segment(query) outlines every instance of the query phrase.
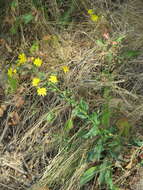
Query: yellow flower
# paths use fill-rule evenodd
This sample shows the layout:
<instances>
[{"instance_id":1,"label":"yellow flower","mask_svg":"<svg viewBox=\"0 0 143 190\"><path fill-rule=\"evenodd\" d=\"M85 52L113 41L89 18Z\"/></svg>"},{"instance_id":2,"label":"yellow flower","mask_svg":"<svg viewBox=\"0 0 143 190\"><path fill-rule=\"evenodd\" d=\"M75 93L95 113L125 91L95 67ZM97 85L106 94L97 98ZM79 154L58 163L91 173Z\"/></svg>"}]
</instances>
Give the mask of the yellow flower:
<instances>
[{"instance_id":1,"label":"yellow flower","mask_svg":"<svg viewBox=\"0 0 143 190\"><path fill-rule=\"evenodd\" d=\"M47 91L46 88L42 87L44 88L38 88L37 90L37 94L41 96L46 96L47 95Z\"/></svg>"},{"instance_id":2,"label":"yellow flower","mask_svg":"<svg viewBox=\"0 0 143 190\"><path fill-rule=\"evenodd\" d=\"M38 85L40 81L40 79L38 78L33 78L32 81L32 86L38 86Z\"/></svg>"},{"instance_id":3,"label":"yellow flower","mask_svg":"<svg viewBox=\"0 0 143 190\"><path fill-rule=\"evenodd\" d=\"M90 17L93 22L97 22L99 18L99 16L94 14L92 15L90 16L92 17Z\"/></svg>"},{"instance_id":4,"label":"yellow flower","mask_svg":"<svg viewBox=\"0 0 143 190\"><path fill-rule=\"evenodd\" d=\"M14 68L13 73L16 74L17 72L16 68L15 70Z\"/></svg>"},{"instance_id":5,"label":"yellow flower","mask_svg":"<svg viewBox=\"0 0 143 190\"><path fill-rule=\"evenodd\" d=\"M93 9L90 9L87 11L89 15L95 14L94 13Z\"/></svg>"},{"instance_id":6,"label":"yellow flower","mask_svg":"<svg viewBox=\"0 0 143 190\"><path fill-rule=\"evenodd\" d=\"M24 53L20 53L22 54L19 54L18 58L18 62L21 64L26 62L27 60L26 55Z\"/></svg>"},{"instance_id":7,"label":"yellow flower","mask_svg":"<svg viewBox=\"0 0 143 190\"><path fill-rule=\"evenodd\" d=\"M57 83L58 81L57 77L55 75L51 75L49 79L49 81L53 83Z\"/></svg>"},{"instance_id":8,"label":"yellow flower","mask_svg":"<svg viewBox=\"0 0 143 190\"><path fill-rule=\"evenodd\" d=\"M16 69L12 69L11 67L9 68L7 73L9 77L12 77L14 73L15 75L17 72L17 70Z\"/></svg>"},{"instance_id":9,"label":"yellow flower","mask_svg":"<svg viewBox=\"0 0 143 190\"><path fill-rule=\"evenodd\" d=\"M12 77L13 75L13 69L11 67L9 68L7 73L9 77Z\"/></svg>"},{"instance_id":10,"label":"yellow flower","mask_svg":"<svg viewBox=\"0 0 143 190\"><path fill-rule=\"evenodd\" d=\"M36 58L33 63L34 63L35 66L40 67L42 64L42 60L40 58Z\"/></svg>"},{"instance_id":11,"label":"yellow flower","mask_svg":"<svg viewBox=\"0 0 143 190\"><path fill-rule=\"evenodd\" d=\"M65 73L69 72L69 67L67 66L63 66L62 68L64 72Z\"/></svg>"}]
</instances>

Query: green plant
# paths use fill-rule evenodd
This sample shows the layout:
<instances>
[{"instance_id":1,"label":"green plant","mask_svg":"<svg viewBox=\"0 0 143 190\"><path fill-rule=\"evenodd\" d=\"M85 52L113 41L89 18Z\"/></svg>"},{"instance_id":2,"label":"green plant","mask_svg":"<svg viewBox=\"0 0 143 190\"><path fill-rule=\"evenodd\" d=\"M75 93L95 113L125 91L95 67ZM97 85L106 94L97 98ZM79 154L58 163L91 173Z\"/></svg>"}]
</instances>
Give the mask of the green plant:
<instances>
[{"instance_id":1,"label":"green plant","mask_svg":"<svg viewBox=\"0 0 143 190\"><path fill-rule=\"evenodd\" d=\"M62 91L54 85L52 85L52 90L60 94L60 97L65 100L73 107L72 110L71 117L67 121L64 129L67 134L72 130L74 126L73 122L76 117L79 118L84 121L85 126L89 126L90 126L90 130L85 127L84 127L82 133L82 128L77 138L81 138L86 140L87 141L92 140L92 144L90 148L87 153L85 162L92 164L97 163L96 165L88 168L82 175L80 181L80 185L82 186L84 185L91 180L96 176L98 176L98 181L99 185L107 185L110 190L117 190L118 188L113 184L112 177L113 168L114 164L113 163L117 160L119 155L123 149L124 145L122 142L122 134L119 133L118 129L110 124L110 119L112 115L111 111L108 106L108 102L103 108L103 111L100 113L95 111L91 113L90 113L88 104L82 99L78 102L72 97L67 96L67 92L66 91ZM68 149L73 147L74 146L78 146L73 143L72 145L68 145ZM106 95L109 94L108 90L106 91L105 89Z\"/></svg>"},{"instance_id":2,"label":"green plant","mask_svg":"<svg viewBox=\"0 0 143 190\"><path fill-rule=\"evenodd\" d=\"M111 111L108 106L108 102L103 108L103 109L102 113L96 112L90 113L88 104L83 100L81 100L78 102L71 98L67 98L65 92L62 98L66 97L66 101L68 101L73 107L72 114L71 112L71 117L67 122L65 128L66 132L70 132L70 130L74 127L73 122L74 118L78 117L82 120L84 120L85 126L91 126L90 129L85 131L85 127L83 133L81 131L77 138L81 138L85 139L85 141L90 139L93 140L92 146L90 148L87 153L86 158L86 162L91 164L92 163L99 163L89 168L85 171L81 177L80 182L81 187L91 180L96 176L98 176L98 182L101 186L106 184L110 190L117 190L118 188L113 184L112 177L113 168L114 164L113 163L117 160L119 155L123 149L124 145L122 142L122 136L116 127L117 126L111 126L110 121L112 115ZM105 95L109 95L109 91L104 90L106 91ZM56 89L58 93L60 91Z\"/></svg>"},{"instance_id":3,"label":"green plant","mask_svg":"<svg viewBox=\"0 0 143 190\"><path fill-rule=\"evenodd\" d=\"M63 129L65 133L62 137L64 142L65 147L64 151L66 152L74 150L81 143L85 143L89 144L88 150L85 155L85 159L83 159L83 163L87 164L88 167L83 171L80 179L80 183L81 187L91 180L96 176L98 178L98 182L100 186L107 186L110 190L114 190L118 188L113 184L112 174L114 169L113 167L115 162L118 158L124 146L121 139L125 139L129 133L129 123L123 120L120 120L114 124L111 123L112 115L113 117L114 111L109 106L109 102L112 98L110 95L111 91L110 87L102 88L103 97L105 102L101 108L96 110L91 110L87 102L82 98L79 100L76 99L73 92L59 87L63 85L62 84L61 76L59 77L59 71L45 72L42 69L43 65L43 60L37 56L28 58L24 53L18 55L18 59L15 63L13 67L9 69L10 81L10 85L15 91L18 85L13 82L14 77L20 82L21 76L26 74L30 77L30 81L29 85L32 86L33 91L36 90L36 94L44 97L51 93L56 94L60 100L65 101L71 108L71 112L68 118L65 122ZM111 40L107 43L101 40L95 42L100 46L99 51L104 52L108 64L112 64L113 59L116 54L116 51L114 55L114 45L109 47ZM76 130L75 136L77 137L75 142L68 143L72 133L74 130L74 123L77 118L80 124ZM35 55L39 50L39 42L34 42L29 51L30 55ZM49 123L53 123L54 120L56 120L56 115L51 110L46 116L46 121ZM62 71L63 69L65 75L70 70L67 66L62 66ZM79 161L79 157L72 165L73 167L71 171L74 171L76 165ZM107 75L109 79L113 77L110 74L107 68ZM71 176L73 172L69 172L69 176ZM111 59L109 59L109 56L111 52ZM16 68L17 72L14 72Z\"/></svg>"}]
</instances>

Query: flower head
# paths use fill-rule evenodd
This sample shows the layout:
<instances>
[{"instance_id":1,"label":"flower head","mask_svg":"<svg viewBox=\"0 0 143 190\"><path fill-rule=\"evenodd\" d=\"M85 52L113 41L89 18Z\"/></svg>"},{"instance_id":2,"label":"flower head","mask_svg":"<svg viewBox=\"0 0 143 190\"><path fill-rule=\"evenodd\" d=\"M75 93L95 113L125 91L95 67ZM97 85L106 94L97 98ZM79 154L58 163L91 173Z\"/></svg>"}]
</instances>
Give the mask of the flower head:
<instances>
[{"instance_id":1,"label":"flower head","mask_svg":"<svg viewBox=\"0 0 143 190\"><path fill-rule=\"evenodd\" d=\"M99 18L99 16L94 14L92 14L91 17L90 17L93 22L97 22Z\"/></svg>"},{"instance_id":2,"label":"flower head","mask_svg":"<svg viewBox=\"0 0 143 190\"><path fill-rule=\"evenodd\" d=\"M49 79L49 81L53 83L57 83L58 81L57 76L53 75L51 75Z\"/></svg>"},{"instance_id":3,"label":"flower head","mask_svg":"<svg viewBox=\"0 0 143 190\"><path fill-rule=\"evenodd\" d=\"M7 73L9 77L12 77L13 75L13 69L11 67L9 68Z\"/></svg>"},{"instance_id":4,"label":"flower head","mask_svg":"<svg viewBox=\"0 0 143 190\"><path fill-rule=\"evenodd\" d=\"M12 77L14 73L15 75L17 72L17 70L16 69L12 69L12 67L9 68L7 73L9 77Z\"/></svg>"},{"instance_id":5,"label":"flower head","mask_svg":"<svg viewBox=\"0 0 143 190\"><path fill-rule=\"evenodd\" d=\"M35 66L40 67L42 64L42 60L40 58L36 58L33 63L34 63Z\"/></svg>"},{"instance_id":6,"label":"flower head","mask_svg":"<svg viewBox=\"0 0 143 190\"><path fill-rule=\"evenodd\" d=\"M69 67L67 66L63 66L62 68L64 72L65 73L69 72Z\"/></svg>"},{"instance_id":7,"label":"flower head","mask_svg":"<svg viewBox=\"0 0 143 190\"><path fill-rule=\"evenodd\" d=\"M15 69L13 69L13 73L16 74L17 72L17 70Z\"/></svg>"},{"instance_id":8,"label":"flower head","mask_svg":"<svg viewBox=\"0 0 143 190\"><path fill-rule=\"evenodd\" d=\"M46 96L47 94L47 89L43 87L44 88L38 88L37 90L37 94L41 96Z\"/></svg>"},{"instance_id":9,"label":"flower head","mask_svg":"<svg viewBox=\"0 0 143 190\"><path fill-rule=\"evenodd\" d=\"M89 15L95 14L94 13L93 9L90 9L87 11Z\"/></svg>"},{"instance_id":10,"label":"flower head","mask_svg":"<svg viewBox=\"0 0 143 190\"><path fill-rule=\"evenodd\" d=\"M40 82L40 79L38 78L33 78L32 81L32 86L38 86Z\"/></svg>"},{"instance_id":11,"label":"flower head","mask_svg":"<svg viewBox=\"0 0 143 190\"><path fill-rule=\"evenodd\" d=\"M18 58L18 62L21 64L26 62L27 60L26 55L24 53L20 53L22 54L19 54Z\"/></svg>"}]
</instances>

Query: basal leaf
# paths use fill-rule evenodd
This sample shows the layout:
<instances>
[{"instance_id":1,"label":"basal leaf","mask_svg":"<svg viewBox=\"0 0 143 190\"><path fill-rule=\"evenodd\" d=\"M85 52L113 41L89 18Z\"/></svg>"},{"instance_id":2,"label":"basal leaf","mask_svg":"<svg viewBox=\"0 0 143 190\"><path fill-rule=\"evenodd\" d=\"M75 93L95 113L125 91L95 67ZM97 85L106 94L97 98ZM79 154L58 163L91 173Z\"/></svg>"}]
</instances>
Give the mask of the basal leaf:
<instances>
[{"instance_id":1,"label":"basal leaf","mask_svg":"<svg viewBox=\"0 0 143 190\"><path fill-rule=\"evenodd\" d=\"M8 77L8 80L11 90L15 92L17 88L18 84L18 83L17 79L10 77Z\"/></svg>"},{"instance_id":2,"label":"basal leaf","mask_svg":"<svg viewBox=\"0 0 143 190\"><path fill-rule=\"evenodd\" d=\"M108 109L104 111L102 117L102 125L106 126L104 127L109 127L110 125L110 121L111 113Z\"/></svg>"},{"instance_id":3,"label":"basal leaf","mask_svg":"<svg viewBox=\"0 0 143 190\"><path fill-rule=\"evenodd\" d=\"M103 41L99 40L96 40L97 45L101 47L103 47L105 44L104 45Z\"/></svg>"},{"instance_id":4,"label":"basal leaf","mask_svg":"<svg viewBox=\"0 0 143 190\"><path fill-rule=\"evenodd\" d=\"M39 42L37 41L33 43L30 49L30 53L34 53L38 51L39 49Z\"/></svg>"},{"instance_id":5,"label":"basal leaf","mask_svg":"<svg viewBox=\"0 0 143 190\"><path fill-rule=\"evenodd\" d=\"M53 112L49 112L46 117L47 122L49 123L53 122L53 121L55 118L55 114Z\"/></svg>"},{"instance_id":6,"label":"basal leaf","mask_svg":"<svg viewBox=\"0 0 143 190\"><path fill-rule=\"evenodd\" d=\"M65 131L69 132L67 131L70 131L73 127L73 120L72 119L68 119L65 125L65 129L64 127Z\"/></svg>"},{"instance_id":7,"label":"basal leaf","mask_svg":"<svg viewBox=\"0 0 143 190\"><path fill-rule=\"evenodd\" d=\"M100 119L99 121L98 116L96 112L93 112L89 117L89 119L93 122L94 126L96 126L97 127L100 123Z\"/></svg>"},{"instance_id":8,"label":"basal leaf","mask_svg":"<svg viewBox=\"0 0 143 190\"><path fill-rule=\"evenodd\" d=\"M88 115L85 113L81 111L82 112L77 112L77 115L76 116L82 119L87 119Z\"/></svg>"},{"instance_id":9,"label":"basal leaf","mask_svg":"<svg viewBox=\"0 0 143 190\"><path fill-rule=\"evenodd\" d=\"M98 170L98 167L94 166L95 167L92 167L85 171L85 172L81 177L80 181L80 185L82 186L88 182L92 179L93 179Z\"/></svg>"},{"instance_id":10,"label":"basal leaf","mask_svg":"<svg viewBox=\"0 0 143 190\"><path fill-rule=\"evenodd\" d=\"M86 113L88 111L89 107L87 103L83 100L80 100L79 106L81 110L85 111Z\"/></svg>"},{"instance_id":11,"label":"basal leaf","mask_svg":"<svg viewBox=\"0 0 143 190\"><path fill-rule=\"evenodd\" d=\"M26 24L30 23L33 19L34 18L32 14L30 13L28 13L24 15L23 14L22 18L25 24Z\"/></svg>"},{"instance_id":12,"label":"basal leaf","mask_svg":"<svg viewBox=\"0 0 143 190\"><path fill-rule=\"evenodd\" d=\"M132 58L133 58L139 55L140 55L140 51L136 50L128 50L124 52L123 52L122 56L125 58L129 58L127 59Z\"/></svg>"},{"instance_id":13,"label":"basal leaf","mask_svg":"<svg viewBox=\"0 0 143 190\"><path fill-rule=\"evenodd\" d=\"M97 128L93 127L87 132L88 133L84 135L83 138L88 139L86 138L91 138L98 135L99 134L99 130Z\"/></svg>"}]
</instances>

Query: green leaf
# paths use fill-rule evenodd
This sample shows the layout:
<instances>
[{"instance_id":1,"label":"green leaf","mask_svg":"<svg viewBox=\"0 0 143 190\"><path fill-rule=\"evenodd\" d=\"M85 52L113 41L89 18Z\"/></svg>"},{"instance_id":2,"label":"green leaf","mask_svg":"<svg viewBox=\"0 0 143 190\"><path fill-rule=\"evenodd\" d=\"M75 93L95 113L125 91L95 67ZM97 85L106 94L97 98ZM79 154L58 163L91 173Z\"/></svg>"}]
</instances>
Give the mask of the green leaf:
<instances>
[{"instance_id":1,"label":"green leaf","mask_svg":"<svg viewBox=\"0 0 143 190\"><path fill-rule=\"evenodd\" d=\"M111 170L107 170L105 174L105 180L106 184L110 187L111 190L113 190L114 185L113 184L111 172Z\"/></svg>"},{"instance_id":2,"label":"green leaf","mask_svg":"<svg viewBox=\"0 0 143 190\"><path fill-rule=\"evenodd\" d=\"M100 166L100 174L98 179L100 184L106 183L105 182L105 176L107 168L107 161L103 162Z\"/></svg>"},{"instance_id":3,"label":"green leaf","mask_svg":"<svg viewBox=\"0 0 143 190\"><path fill-rule=\"evenodd\" d=\"M88 157L88 161L95 161L93 160L99 161L101 158L101 154L104 150L104 148L102 144L103 143L98 142L100 143L97 143L93 149L89 152Z\"/></svg>"},{"instance_id":4,"label":"green leaf","mask_svg":"<svg viewBox=\"0 0 143 190\"><path fill-rule=\"evenodd\" d=\"M24 15L23 14L22 18L25 24L26 24L30 23L33 19L34 18L32 14L30 13L28 13Z\"/></svg>"},{"instance_id":5,"label":"green leaf","mask_svg":"<svg viewBox=\"0 0 143 190\"><path fill-rule=\"evenodd\" d=\"M126 137L126 140L130 137L132 128L132 126L129 121L128 118L124 117L119 119L118 119L116 123L116 127L117 127L119 131L119 135L123 137Z\"/></svg>"},{"instance_id":6,"label":"green leaf","mask_svg":"<svg viewBox=\"0 0 143 190\"><path fill-rule=\"evenodd\" d=\"M101 47L103 47L105 44L104 45L103 41L99 40L96 40L97 45Z\"/></svg>"},{"instance_id":7,"label":"green leaf","mask_svg":"<svg viewBox=\"0 0 143 190\"><path fill-rule=\"evenodd\" d=\"M10 77L8 77L8 82L12 91L15 92L17 89L18 83L17 79Z\"/></svg>"},{"instance_id":8,"label":"green leaf","mask_svg":"<svg viewBox=\"0 0 143 190\"><path fill-rule=\"evenodd\" d=\"M89 121L90 119L93 123L95 127L96 126L97 127L100 123L100 119L99 121L98 116L96 112L93 112L89 117Z\"/></svg>"},{"instance_id":9,"label":"green leaf","mask_svg":"<svg viewBox=\"0 0 143 190\"><path fill-rule=\"evenodd\" d=\"M87 134L87 130L85 129L81 129L83 130L79 130L77 134L77 138L78 137L84 138L82 137Z\"/></svg>"},{"instance_id":10,"label":"green leaf","mask_svg":"<svg viewBox=\"0 0 143 190\"><path fill-rule=\"evenodd\" d=\"M87 133L88 134L86 134L82 137L86 139L88 138L91 138L98 135L100 132L97 128L93 126Z\"/></svg>"},{"instance_id":11,"label":"green leaf","mask_svg":"<svg viewBox=\"0 0 143 190\"><path fill-rule=\"evenodd\" d=\"M79 106L81 110L85 111L86 113L88 111L89 107L87 103L83 100L80 100Z\"/></svg>"},{"instance_id":12,"label":"green leaf","mask_svg":"<svg viewBox=\"0 0 143 190\"><path fill-rule=\"evenodd\" d=\"M82 186L88 182L92 179L93 179L93 178L97 172L98 171L98 167L94 167L96 166L92 167L85 171L85 172L81 177L80 182L80 186Z\"/></svg>"},{"instance_id":13,"label":"green leaf","mask_svg":"<svg viewBox=\"0 0 143 190\"><path fill-rule=\"evenodd\" d=\"M105 183L105 179L106 169L105 170L106 166L104 163L100 166L100 174L98 180L100 185L104 184Z\"/></svg>"},{"instance_id":14,"label":"green leaf","mask_svg":"<svg viewBox=\"0 0 143 190\"><path fill-rule=\"evenodd\" d=\"M64 130L68 132L73 128L73 120L72 119L68 119L65 125L65 126Z\"/></svg>"},{"instance_id":15,"label":"green leaf","mask_svg":"<svg viewBox=\"0 0 143 190\"><path fill-rule=\"evenodd\" d=\"M75 117L76 116L82 119L87 119L88 117L87 110L88 112L89 107L87 103L83 100L80 100L79 104L76 105L75 109L72 110L72 116Z\"/></svg>"},{"instance_id":16,"label":"green leaf","mask_svg":"<svg viewBox=\"0 0 143 190\"><path fill-rule=\"evenodd\" d=\"M38 51L39 51L39 42L37 41L35 41L32 45L30 49L30 53L32 53L32 54Z\"/></svg>"},{"instance_id":17,"label":"green leaf","mask_svg":"<svg viewBox=\"0 0 143 190\"><path fill-rule=\"evenodd\" d=\"M13 0L11 4L11 8L15 8L18 7L18 3L17 0Z\"/></svg>"},{"instance_id":18,"label":"green leaf","mask_svg":"<svg viewBox=\"0 0 143 190\"><path fill-rule=\"evenodd\" d=\"M122 41L125 37L126 36L121 36L114 41L118 42L122 42Z\"/></svg>"},{"instance_id":19,"label":"green leaf","mask_svg":"<svg viewBox=\"0 0 143 190\"><path fill-rule=\"evenodd\" d=\"M18 27L14 25L10 28L10 33L14 35L15 34L17 33Z\"/></svg>"},{"instance_id":20,"label":"green leaf","mask_svg":"<svg viewBox=\"0 0 143 190\"><path fill-rule=\"evenodd\" d=\"M99 161L101 157L101 154L104 150L104 146L102 140L103 139L99 139L99 140L96 146L96 159Z\"/></svg>"},{"instance_id":21,"label":"green leaf","mask_svg":"<svg viewBox=\"0 0 143 190\"><path fill-rule=\"evenodd\" d=\"M100 172L99 179L98 177L99 183L100 185L105 184L106 184L112 188L109 189L113 190L112 176L111 173L111 167L110 163L106 160L100 165Z\"/></svg>"},{"instance_id":22,"label":"green leaf","mask_svg":"<svg viewBox=\"0 0 143 190\"><path fill-rule=\"evenodd\" d=\"M70 100L69 98L69 102L72 106L76 106L77 105L77 101L71 98Z\"/></svg>"},{"instance_id":23,"label":"green leaf","mask_svg":"<svg viewBox=\"0 0 143 190\"><path fill-rule=\"evenodd\" d=\"M45 72L38 72L38 76L41 80L45 80L47 78Z\"/></svg>"},{"instance_id":24,"label":"green leaf","mask_svg":"<svg viewBox=\"0 0 143 190\"><path fill-rule=\"evenodd\" d=\"M72 110L72 117L75 117L76 116L82 119L87 119L88 117L87 113L82 110L77 106L76 108Z\"/></svg>"},{"instance_id":25,"label":"green leaf","mask_svg":"<svg viewBox=\"0 0 143 190\"><path fill-rule=\"evenodd\" d=\"M75 107L72 111L72 117L78 116L77 115L79 111L78 107Z\"/></svg>"},{"instance_id":26,"label":"green leaf","mask_svg":"<svg viewBox=\"0 0 143 190\"><path fill-rule=\"evenodd\" d=\"M139 55L140 55L140 51L136 50L129 50L124 52L123 52L122 56L125 58L130 59L128 58L133 58Z\"/></svg>"},{"instance_id":27,"label":"green leaf","mask_svg":"<svg viewBox=\"0 0 143 190\"><path fill-rule=\"evenodd\" d=\"M102 117L102 125L106 127L109 127L110 125L110 120L111 114L110 110L106 109L107 110L104 110Z\"/></svg>"},{"instance_id":28,"label":"green leaf","mask_svg":"<svg viewBox=\"0 0 143 190\"><path fill-rule=\"evenodd\" d=\"M143 141L134 140L134 143L133 144L140 147L143 146Z\"/></svg>"},{"instance_id":29,"label":"green leaf","mask_svg":"<svg viewBox=\"0 0 143 190\"><path fill-rule=\"evenodd\" d=\"M76 116L82 119L87 119L88 115L84 112L80 111L82 112L78 111L80 112L77 112Z\"/></svg>"},{"instance_id":30,"label":"green leaf","mask_svg":"<svg viewBox=\"0 0 143 190\"><path fill-rule=\"evenodd\" d=\"M52 123L53 122L55 118L55 114L53 112L49 112L46 117L46 119L48 123Z\"/></svg>"}]
</instances>

